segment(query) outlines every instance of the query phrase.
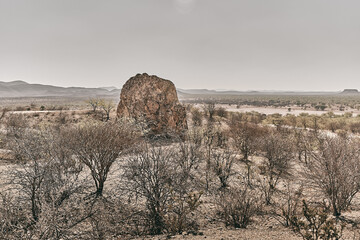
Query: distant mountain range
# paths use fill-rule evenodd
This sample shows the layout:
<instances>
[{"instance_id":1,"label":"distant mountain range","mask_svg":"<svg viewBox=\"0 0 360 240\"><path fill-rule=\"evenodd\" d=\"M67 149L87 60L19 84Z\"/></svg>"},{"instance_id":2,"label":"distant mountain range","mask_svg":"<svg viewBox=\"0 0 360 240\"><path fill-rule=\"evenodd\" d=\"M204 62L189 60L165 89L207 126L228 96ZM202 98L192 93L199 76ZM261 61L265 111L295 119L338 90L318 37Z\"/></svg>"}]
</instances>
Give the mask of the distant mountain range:
<instances>
[{"instance_id":1,"label":"distant mountain range","mask_svg":"<svg viewBox=\"0 0 360 240\"><path fill-rule=\"evenodd\" d=\"M118 97L120 93L120 89L117 89L113 87L105 88L107 87L99 88L95 88L73 87L61 87L49 85L35 84L30 84L26 82L22 81L2 82L0 80L0 97L33 97L56 96L65 96L82 97L105 96L114 96Z\"/></svg>"},{"instance_id":2,"label":"distant mountain range","mask_svg":"<svg viewBox=\"0 0 360 240\"><path fill-rule=\"evenodd\" d=\"M24 81L20 81L4 82L0 81L0 97L44 97L48 96L61 97L102 97L119 97L121 90L115 87L85 88L86 87L61 87L49 85L35 84L30 84ZM192 97L200 95L315 95L350 94L355 95L360 94L356 89L346 89L342 92L306 92L284 91L244 91L222 90L194 89L177 89L178 95L180 99Z\"/></svg>"},{"instance_id":3,"label":"distant mountain range","mask_svg":"<svg viewBox=\"0 0 360 240\"><path fill-rule=\"evenodd\" d=\"M179 96L183 96L185 97L189 96L204 95L218 95L216 96L223 95L326 95L343 94L341 93L348 94L355 94L354 90L350 93L347 91L342 92L338 91L339 92L321 91L275 91L277 90L269 91L246 91L224 90L217 90L197 89L177 89Z\"/></svg>"}]
</instances>

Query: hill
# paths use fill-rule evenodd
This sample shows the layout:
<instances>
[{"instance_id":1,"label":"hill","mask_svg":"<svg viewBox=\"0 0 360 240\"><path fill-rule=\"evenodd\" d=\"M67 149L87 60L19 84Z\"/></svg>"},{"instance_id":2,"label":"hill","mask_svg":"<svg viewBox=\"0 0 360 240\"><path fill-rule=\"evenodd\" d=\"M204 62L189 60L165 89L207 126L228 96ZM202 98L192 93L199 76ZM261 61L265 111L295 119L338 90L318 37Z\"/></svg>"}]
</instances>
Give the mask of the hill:
<instances>
[{"instance_id":1,"label":"hill","mask_svg":"<svg viewBox=\"0 0 360 240\"><path fill-rule=\"evenodd\" d=\"M13 97L85 97L105 96L112 97L119 97L121 90L113 86L109 87L90 88L80 87L62 87L49 85L35 84L31 84L24 81L18 81L4 82L0 80L0 97L6 98ZM247 91L225 90L192 89L177 89L178 97L182 99L204 96L214 96L259 95L322 95L345 94L358 94L359 92L355 89L346 89L342 92L306 92L284 91Z\"/></svg>"},{"instance_id":2,"label":"hill","mask_svg":"<svg viewBox=\"0 0 360 240\"><path fill-rule=\"evenodd\" d=\"M95 88L73 87L61 87L49 85L35 84L30 84L24 81L20 81L4 82L0 81L0 97L33 97L56 96L63 97L70 96L82 97L105 96L119 96L120 92L120 89L112 88L112 90L108 89L100 88Z\"/></svg>"},{"instance_id":3,"label":"hill","mask_svg":"<svg viewBox=\"0 0 360 240\"><path fill-rule=\"evenodd\" d=\"M359 94L359 91L356 89L345 89L340 93L343 94Z\"/></svg>"}]
</instances>

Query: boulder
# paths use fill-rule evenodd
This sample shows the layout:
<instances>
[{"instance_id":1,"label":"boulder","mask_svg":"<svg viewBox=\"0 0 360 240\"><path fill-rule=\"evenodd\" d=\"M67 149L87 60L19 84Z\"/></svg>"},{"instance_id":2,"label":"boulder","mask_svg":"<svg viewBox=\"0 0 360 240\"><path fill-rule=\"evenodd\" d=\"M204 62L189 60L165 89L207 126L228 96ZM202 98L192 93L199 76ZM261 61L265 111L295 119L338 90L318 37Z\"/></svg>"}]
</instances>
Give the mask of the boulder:
<instances>
[{"instance_id":1,"label":"boulder","mask_svg":"<svg viewBox=\"0 0 360 240\"><path fill-rule=\"evenodd\" d=\"M130 78L124 85L122 88L120 96L120 102L117 109L117 118L132 118L139 122L140 121L145 123L150 135L164 135L181 134L187 129L186 112L184 107L179 102L175 86L171 81L160 78L156 76L151 76L145 73L142 73Z\"/></svg>"}]
</instances>

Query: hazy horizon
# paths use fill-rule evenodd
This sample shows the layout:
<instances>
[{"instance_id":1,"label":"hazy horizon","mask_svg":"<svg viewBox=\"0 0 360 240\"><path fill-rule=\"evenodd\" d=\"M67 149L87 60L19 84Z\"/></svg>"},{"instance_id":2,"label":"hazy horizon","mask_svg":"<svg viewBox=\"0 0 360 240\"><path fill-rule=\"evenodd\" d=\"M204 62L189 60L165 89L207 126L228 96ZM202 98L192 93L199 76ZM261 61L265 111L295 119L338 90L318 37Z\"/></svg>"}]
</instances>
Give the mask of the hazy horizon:
<instances>
[{"instance_id":1,"label":"hazy horizon","mask_svg":"<svg viewBox=\"0 0 360 240\"><path fill-rule=\"evenodd\" d=\"M348 88L341 89L335 90L330 91L330 90L285 90L269 89L265 89L251 90L253 89L246 90L226 89L219 89L199 88L182 88L176 87L177 89L182 90L204 90L222 92L222 91L247 92L258 92L267 93L265 92L274 93L289 92L300 93L304 92L305 93L309 92L307 93L315 92L313 93L320 92L327 92L332 93L341 92L347 90L357 90L359 91L360 89ZM66 86L46 84L36 83L30 83L23 80L17 79L19 80L7 81L0 81L0 83L6 83L19 82L17 81L28 83L26 84L31 84L49 86L55 87L74 88L111 88L120 89L123 87L111 86L100 86L94 87L80 86Z\"/></svg>"},{"instance_id":2,"label":"hazy horizon","mask_svg":"<svg viewBox=\"0 0 360 240\"><path fill-rule=\"evenodd\" d=\"M242 91L261 91L265 90L288 91L339 91L350 88L360 89L360 16L358 12L360 2L353 0L338 1L334 0L297 0L293 1L281 0L227 0L223 1L209 0L125 0L121 1L111 0L106 1L84 0L0 0L0 81L11 81L20 80L32 83L68 87L101 87L114 86L120 89L125 81L136 74L145 72L173 81L178 89L222 89Z\"/></svg>"}]
</instances>

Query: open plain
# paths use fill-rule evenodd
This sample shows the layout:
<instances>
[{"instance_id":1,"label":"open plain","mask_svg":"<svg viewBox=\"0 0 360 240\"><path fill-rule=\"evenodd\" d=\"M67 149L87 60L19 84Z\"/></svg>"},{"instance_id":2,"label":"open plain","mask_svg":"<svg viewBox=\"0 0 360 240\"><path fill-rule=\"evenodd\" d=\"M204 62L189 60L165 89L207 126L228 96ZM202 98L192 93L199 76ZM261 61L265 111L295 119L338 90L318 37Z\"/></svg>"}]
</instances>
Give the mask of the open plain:
<instances>
[{"instance_id":1,"label":"open plain","mask_svg":"<svg viewBox=\"0 0 360 240\"><path fill-rule=\"evenodd\" d=\"M346 102L346 97L328 105L327 110L315 109L321 103L310 103L307 107L294 105L274 106L257 106L234 104L224 104L228 96L216 101L203 100L187 102L188 98L179 99L186 108L188 127L183 140L175 138L150 137L144 129L135 125L125 125L129 128L135 127L138 135L137 146L129 147L129 151L116 157L108 170L101 197L95 197L92 184L96 165L90 165L76 157L80 170L76 173L63 172L78 185L69 187L73 183L62 180L55 185L61 191L81 187L82 191L68 197L65 201L79 201L77 194L88 199L79 205L89 201L96 205L96 210L81 207L84 217L77 226L57 225L57 229L63 236L88 239L95 234L103 234L108 239L233 239L301 239L314 230L311 224L318 224L320 234L335 234L342 239L359 239L358 224L360 220L360 198L358 185L347 186L357 180L357 172L348 170L349 179L341 177L334 186L319 184L314 176L325 177L320 181L326 181L328 174L337 174L343 168L328 170L322 169L319 161L333 161L332 164L340 164L346 169L358 169L357 141L358 131L353 125L359 122L357 107ZM98 99L99 103L105 100L112 104L107 121L107 111L98 106L95 112L90 99L64 98L25 98L1 99L4 105L1 123L0 168L2 176L0 184L3 199L1 215L9 219L8 211L17 205L7 205L9 196L25 208L12 210L19 214L30 214L29 221L34 217L34 206L27 198L29 185L20 179L31 178L36 181L35 171L46 168L42 161L59 161L58 157L49 155L44 160L41 148L30 153L26 141L43 141L41 137L46 137L47 141L72 141L77 138L66 130L81 131L84 127L90 131L91 126L104 127L122 125L116 118L116 99ZM167 188L180 187L160 196L164 202L160 211L165 222L159 236L151 236L151 229L146 228L154 223L140 224L147 221L147 204L149 196L141 194L141 184L136 192L129 190L127 185L138 182L126 173L130 163L136 164L139 159L146 161L143 151L155 154L159 162L168 160L169 155L176 157L163 167L175 175L187 170L186 186L181 184L172 186L165 182L157 186ZM355 148L347 150L338 148L342 157L338 159L331 156L322 159L318 152L325 143L339 147L345 144ZM11 219L6 222L7 229L2 236L25 236L30 229L24 226L14 229L11 224L21 219ZM345 201L338 215L333 216L336 204L328 193L337 190L337 201ZM76 150L65 144L50 151L69 151L74 158ZM109 208L126 217L106 215L104 207ZM63 211L80 211L79 207L64 205ZM304 214L313 214L315 223L308 223ZM39 205L45 194L35 191L31 194L39 194ZM313 209L305 212L303 200ZM187 162L186 169L183 164L176 166L179 159ZM112 205L119 201L123 203L120 208ZM98 220L99 228L90 227ZM120 217L119 222L113 222L112 217ZM325 132L335 133L330 139ZM39 212L38 218L48 219ZM100 220L93 216L102 213ZM181 209L173 209L174 203ZM58 134L63 134L67 138L63 139ZM328 154L325 147L323 154ZM94 142L95 149L99 143Z\"/></svg>"}]
</instances>

